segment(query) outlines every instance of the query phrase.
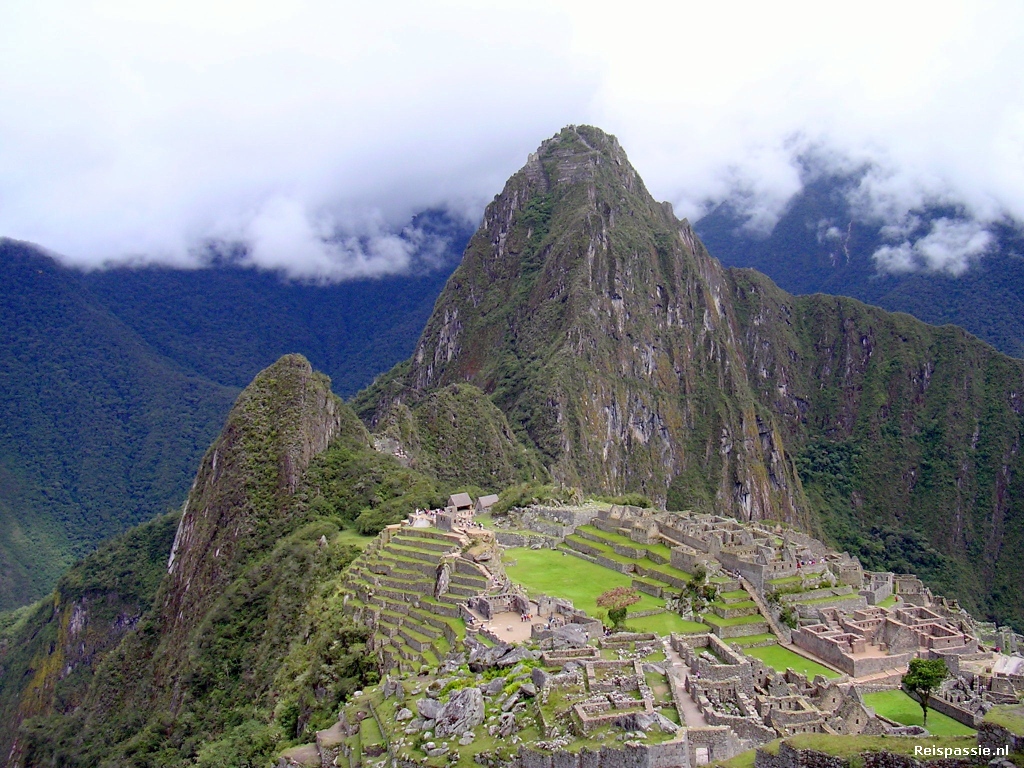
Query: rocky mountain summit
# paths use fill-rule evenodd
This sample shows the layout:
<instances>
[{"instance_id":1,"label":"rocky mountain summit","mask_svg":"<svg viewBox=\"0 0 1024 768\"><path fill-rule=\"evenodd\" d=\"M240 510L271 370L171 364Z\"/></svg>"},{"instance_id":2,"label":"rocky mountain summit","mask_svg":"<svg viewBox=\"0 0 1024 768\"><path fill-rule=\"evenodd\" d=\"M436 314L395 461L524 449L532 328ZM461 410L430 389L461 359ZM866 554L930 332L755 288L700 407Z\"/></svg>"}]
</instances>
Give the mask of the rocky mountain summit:
<instances>
[{"instance_id":1,"label":"rocky mountain summit","mask_svg":"<svg viewBox=\"0 0 1024 768\"><path fill-rule=\"evenodd\" d=\"M615 138L586 125L567 128L543 144L488 207L460 265L447 283L412 357L355 399L356 410L371 429L384 429L401 444L401 434L387 426L449 386L473 384L501 411L521 443L538 453L555 481L602 493L640 492L674 509L697 508L747 520L776 519L827 536L880 568L900 562L980 613L1024 620L1020 575L1009 554L1024 544L1020 454L1024 409L1024 363L997 353L957 327L935 327L840 297L788 295L755 271L726 269L708 253L688 224L652 198Z\"/></svg>"}]
</instances>

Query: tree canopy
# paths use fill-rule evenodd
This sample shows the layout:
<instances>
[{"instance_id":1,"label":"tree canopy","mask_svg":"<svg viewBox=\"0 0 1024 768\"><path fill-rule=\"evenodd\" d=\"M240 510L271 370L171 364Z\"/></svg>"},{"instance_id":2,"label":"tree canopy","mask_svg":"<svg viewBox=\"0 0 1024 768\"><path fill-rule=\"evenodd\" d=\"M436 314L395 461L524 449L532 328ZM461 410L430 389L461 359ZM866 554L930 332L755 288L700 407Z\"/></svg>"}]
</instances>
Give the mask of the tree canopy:
<instances>
[{"instance_id":1,"label":"tree canopy","mask_svg":"<svg viewBox=\"0 0 1024 768\"><path fill-rule=\"evenodd\" d=\"M948 670L945 663L942 659L924 659L916 658L909 661L909 670L902 678L903 686L917 695L923 711L923 718L925 725L927 722L928 703L932 693L948 675Z\"/></svg>"}]
</instances>

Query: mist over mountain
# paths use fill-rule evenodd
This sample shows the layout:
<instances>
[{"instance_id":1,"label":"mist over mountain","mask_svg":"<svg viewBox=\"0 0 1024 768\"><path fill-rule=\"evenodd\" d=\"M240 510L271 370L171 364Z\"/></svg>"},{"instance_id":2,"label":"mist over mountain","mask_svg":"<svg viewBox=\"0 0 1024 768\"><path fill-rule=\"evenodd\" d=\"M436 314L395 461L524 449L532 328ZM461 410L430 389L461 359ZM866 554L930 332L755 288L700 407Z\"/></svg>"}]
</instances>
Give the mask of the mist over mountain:
<instances>
[{"instance_id":1,"label":"mist over mountain","mask_svg":"<svg viewBox=\"0 0 1024 768\"><path fill-rule=\"evenodd\" d=\"M287 354L256 375L238 397L201 461L184 508L140 526L105 544L62 576L51 598L0 617L0 750L13 766L223 765L262 764L283 745L311 740L337 720L339 703L379 679L370 632L346 614L345 570L353 560L352 535L379 531L417 507L437 505L459 485L560 482L592 494L644 493L671 508L718 512L746 520L776 520L817 533L860 557L867 568L912 572L982 617L1024 627L1023 576L1017 562L1024 540L1021 443L1024 436L1024 366L955 326L936 327L844 297L788 294L755 270L723 267L669 205L654 201L615 137L589 126L569 126L541 144L493 201L429 315L410 355L345 404L303 356ZM91 306L83 289L60 302L84 314ZM42 262L27 260L26 281L42 272ZM437 578L437 564L420 561L419 571Z\"/></svg>"},{"instance_id":2,"label":"mist over mountain","mask_svg":"<svg viewBox=\"0 0 1024 768\"><path fill-rule=\"evenodd\" d=\"M1024 228L1008 218L980 229L957 208L933 206L914 211L905 230L894 234L893 227L854 205L860 175L820 174L807 180L768 233L751 230L748 217L739 206L727 202L717 205L694 225L697 232L717 259L730 266L755 268L772 278L781 288L796 294L822 293L849 296L891 311L906 312L934 325L957 324L1009 355L1024 358ZM936 238L958 228L976 238L951 236L941 243Z\"/></svg>"},{"instance_id":3,"label":"mist over mountain","mask_svg":"<svg viewBox=\"0 0 1024 768\"><path fill-rule=\"evenodd\" d=\"M0 318L4 332L0 347L0 565L0 609L12 608L47 594L60 574L102 540L182 504L195 467L241 387L280 356L300 349L334 377L336 392L349 396L408 354L468 236L463 225L438 213L425 213L416 224L444 242L446 250L414 274L319 285L293 282L234 263L194 270L120 268L84 273L62 266L32 245L0 240Z\"/></svg>"},{"instance_id":4,"label":"mist over mountain","mask_svg":"<svg viewBox=\"0 0 1024 768\"><path fill-rule=\"evenodd\" d=\"M655 202L614 138L592 127L568 127L542 145L489 207L460 264L446 285L412 357L354 399L357 410L373 429L394 421L397 413L456 383L472 383L502 410L524 444L539 450L555 480L600 493L640 492L670 507L707 509L742 519L780 519L823 534L877 568L907 562L932 585L982 614L1019 622L1024 615L1013 554L1024 541L1024 510L1020 503L1024 363L998 353L956 326L935 326L834 295L789 295L757 271L725 268L668 205Z\"/></svg>"}]
</instances>

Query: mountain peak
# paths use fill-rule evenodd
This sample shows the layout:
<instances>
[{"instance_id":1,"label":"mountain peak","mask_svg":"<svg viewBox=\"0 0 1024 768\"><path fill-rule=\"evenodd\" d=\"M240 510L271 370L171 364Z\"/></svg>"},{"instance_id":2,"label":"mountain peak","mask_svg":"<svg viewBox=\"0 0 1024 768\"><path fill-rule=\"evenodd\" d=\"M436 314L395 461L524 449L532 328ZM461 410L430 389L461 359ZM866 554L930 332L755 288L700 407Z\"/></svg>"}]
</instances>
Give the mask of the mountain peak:
<instances>
[{"instance_id":1,"label":"mountain peak","mask_svg":"<svg viewBox=\"0 0 1024 768\"><path fill-rule=\"evenodd\" d=\"M737 500L745 517L781 516L795 522L800 516L797 482L771 432L770 417L758 418L751 400L721 266L708 255L687 224L676 219L668 206L654 202L615 137L588 126L569 126L543 143L488 207L483 222L436 305L402 383L378 390L374 419L382 419L395 402L414 400L453 383L470 382L488 394L525 438L542 451L556 480L600 492L637 491L664 502L676 478L698 471L716 455L697 495L726 510ZM732 413L719 412L714 402L697 402L689 393L723 391L731 392L746 407ZM765 431L766 439L722 458L719 448L724 435L741 435ZM696 352L706 346L710 360L697 359ZM698 434L690 427L703 421ZM754 468L772 465L769 473Z\"/></svg>"},{"instance_id":2,"label":"mountain peak","mask_svg":"<svg viewBox=\"0 0 1024 768\"><path fill-rule=\"evenodd\" d=\"M543 142L536 153L531 155L527 168L533 163L541 164L546 171L549 181L557 185L572 184L593 180L600 169L607 169L631 181L636 180L636 173L630 165L624 151L615 137L591 126L568 126L553 137Z\"/></svg>"},{"instance_id":3,"label":"mountain peak","mask_svg":"<svg viewBox=\"0 0 1024 768\"><path fill-rule=\"evenodd\" d=\"M530 154L526 165L510 179L505 191L519 187L525 179L531 191L542 194L579 185L595 185L602 181L612 187L620 184L632 192L643 185L616 137L595 127L583 125L566 127L542 143L535 152Z\"/></svg>"}]
</instances>

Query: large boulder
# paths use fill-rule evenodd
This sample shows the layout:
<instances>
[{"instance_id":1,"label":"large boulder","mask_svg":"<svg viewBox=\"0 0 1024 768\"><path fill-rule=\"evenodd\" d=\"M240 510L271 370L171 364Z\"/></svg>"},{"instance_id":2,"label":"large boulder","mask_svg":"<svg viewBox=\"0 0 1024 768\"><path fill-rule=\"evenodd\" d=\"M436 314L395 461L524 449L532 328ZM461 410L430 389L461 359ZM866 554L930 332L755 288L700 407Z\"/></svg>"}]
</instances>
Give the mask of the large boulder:
<instances>
[{"instance_id":1,"label":"large boulder","mask_svg":"<svg viewBox=\"0 0 1024 768\"><path fill-rule=\"evenodd\" d=\"M524 661L533 660L539 657L539 654L535 652L520 646L516 647L504 654L494 662L495 665L502 668L512 667Z\"/></svg>"},{"instance_id":2,"label":"large boulder","mask_svg":"<svg viewBox=\"0 0 1024 768\"><path fill-rule=\"evenodd\" d=\"M537 689L543 689L551 677L552 676L540 667L536 667L532 671L531 678L533 685L535 685Z\"/></svg>"},{"instance_id":3,"label":"large boulder","mask_svg":"<svg viewBox=\"0 0 1024 768\"><path fill-rule=\"evenodd\" d=\"M676 733L680 729L677 725L660 713L656 712L652 713L640 713L635 716L635 722L631 723L633 730L648 732L658 729L665 733L672 734Z\"/></svg>"},{"instance_id":4,"label":"large boulder","mask_svg":"<svg viewBox=\"0 0 1024 768\"><path fill-rule=\"evenodd\" d=\"M443 705L435 699L429 698L418 699L416 705L418 714L425 720L435 720L442 709Z\"/></svg>"},{"instance_id":5,"label":"large boulder","mask_svg":"<svg viewBox=\"0 0 1024 768\"><path fill-rule=\"evenodd\" d=\"M589 636L584 628L577 624L567 624L552 631L552 649L577 648L581 648L587 645L589 641Z\"/></svg>"},{"instance_id":6,"label":"large boulder","mask_svg":"<svg viewBox=\"0 0 1024 768\"><path fill-rule=\"evenodd\" d=\"M484 702L483 695L479 688L471 687L453 692L447 704L445 704L437 715L435 733L437 737L442 738L457 734L461 734L482 724L484 720Z\"/></svg>"}]
</instances>

